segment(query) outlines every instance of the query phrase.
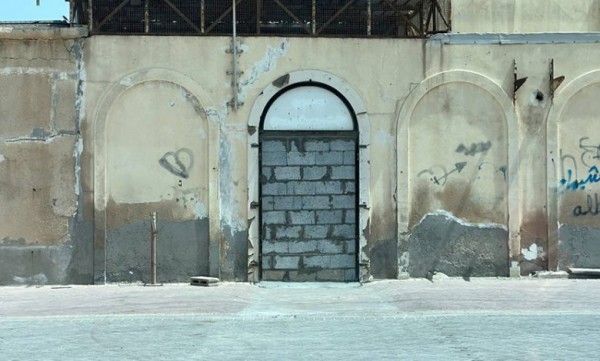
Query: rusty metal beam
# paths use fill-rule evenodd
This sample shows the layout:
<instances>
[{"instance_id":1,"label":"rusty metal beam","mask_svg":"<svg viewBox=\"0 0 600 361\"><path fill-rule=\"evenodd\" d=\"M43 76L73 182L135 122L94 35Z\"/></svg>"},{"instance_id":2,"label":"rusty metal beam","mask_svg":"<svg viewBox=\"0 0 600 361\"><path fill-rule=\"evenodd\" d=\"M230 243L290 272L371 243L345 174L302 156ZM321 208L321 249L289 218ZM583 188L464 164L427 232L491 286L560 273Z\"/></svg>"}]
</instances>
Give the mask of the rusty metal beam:
<instances>
[{"instance_id":1,"label":"rusty metal beam","mask_svg":"<svg viewBox=\"0 0 600 361\"><path fill-rule=\"evenodd\" d=\"M353 4L354 4L355 0L350 0L341 8L326 22L321 27L316 33L317 35L319 34L325 29L338 17L349 7Z\"/></svg>"},{"instance_id":2,"label":"rusty metal beam","mask_svg":"<svg viewBox=\"0 0 600 361\"><path fill-rule=\"evenodd\" d=\"M102 26L106 24L110 18L111 18L121 10L124 6L128 4L130 0L124 0L107 16L98 24L97 29L98 30L102 28Z\"/></svg>"},{"instance_id":3,"label":"rusty metal beam","mask_svg":"<svg viewBox=\"0 0 600 361\"><path fill-rule=\"evenodd\" d=\"M88 0L88 30L91 34L94 29L93 24L93 0Z\"/></svg>"},{"instance_id":4,"label":"rusty metal beam","mask_svg":"<svg viewBox=\"0 0 600 361\"><path fill-rule=\"evenodd\" d=\"M217 26L220 21L222 20L233 10L233 6L230 6L227 10L220 15L206 30L206 33L208 33ZM242 0L237 0L236 3L236 5L238 5Z\"/></svg>"},{"instance_id":5,"label":"rusty metal beam","mask_svg":"<svg viewBox=\"0 0 600 361\"><path fill-rule=\"evenodd\" d=\"M201 20L200 18L201 26L201 31L204 35L206 29L205 16L205 0L201 0L201 9L200 14Z\"/></svg>"},{"instance_id":6,"label":"rusty metal beam","mask_svg":"<svg viewBox=\"0 0 600 361\"><path fill-rule=\"evenodd\" d=\"M415 31L422 36L424 36L424 33L421 33L417 27L413 24L407 16L401 13L401 9L389 0L384 0L384 4L388 5L394 12L397 16L403 20L406 25L414 31ZM408 4L408 0L404 5Z\"/></svg>"},{"instance_id":7,"label":"rusty metal beam","mask_svg":"<svg viewBox=\"0 0 600 361\"><path fill-rule=\"evenodd\" d=\"M284 5L278 0L272 0L281 8L295 21L302 26L302 27L308 34L312 34L310 28L299 19Z\"/></svg>"},{"instance_id":8,"label":"rusty metal beam","mask_svg":"<svg viewBox=\"0 0 600 361\"><path fill-rule=\"evenodd\" d=\"M202 33L202 30L195 24L182 12L173 4L168 0L163 0L166 4L174 10L183 20L195 30L199 33Z\"/></svg>"}]
</instances>

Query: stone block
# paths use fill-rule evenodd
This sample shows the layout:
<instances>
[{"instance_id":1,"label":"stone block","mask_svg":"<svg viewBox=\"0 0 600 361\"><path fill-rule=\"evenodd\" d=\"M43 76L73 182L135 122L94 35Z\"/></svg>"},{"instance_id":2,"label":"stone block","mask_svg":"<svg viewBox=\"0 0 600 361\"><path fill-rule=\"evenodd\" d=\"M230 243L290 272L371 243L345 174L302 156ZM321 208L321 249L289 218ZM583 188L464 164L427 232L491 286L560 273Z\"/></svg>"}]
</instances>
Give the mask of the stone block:
<instances>
[{"instance_id":1,"label":"stone block","mask_svg":"<svg viewBox=\"0 0 600 361\"><path fill-rule=\"evenodd\" d=\"M320 180L324 178L327 174L327 167L323 166L316 166L312 167L303 167L302 170L302 179L305 180Z\"/></svg>"},{"instance_id":2,"label":"stone block","mask_svg":"<svg viewBox=\"0 0 600 361\"><path fill-rule=\"evenodd\" d=\"M350 239L355 239L356 237L356 229L355 225L333 225L332 237Z\"/></svg>"},{"instance_id":3,"label":"stone block","mask_svg":"<svg viewBox=\"0 0 600 361\"><path fill-rule=\"evenodd\" d=\"M321 239L326 238L329 230L329 226L315 225L306 225L308 226L304 226L304 238L309 239Z\"/></svg>"},{"instance_id":4,"label":"stone block","mask_svg":"<svg viewBox=\"0 0 600 361\"><path fill-rule=\"evenodd\" d=\"M345 212L344 219L344 223L349 224L355 224L356 222L356 214L355 210L351 209L353 210L346 210Z\"/></svg>"},{"instance_id":5,"label":"stone block","mask_svg":"<svg viewBox=\"0 0 600 361\"><path fill-rule=\"evenodd\" d=\"M345 274L344 281L357 281L358 279L357 271L355 267L354 268L346 269L345 270Z\"/></svg>"},{"instance_id":6,"label":"stone block","mask_svg":"<svg viewBox=\"0 0 600 361\"><path fill-rule=\"evenodd\" d=\"M267 183L262 186L262 194L267 195L271 195L275 196L282 195L287 195L287 188L286 184L282 183Z\"/></svg>"},{"instance_id":7,"label":"stone block","mask_svg":"<svg viewBox=\"0 0 600 361\"><path fill-rule=\"evenodd\" d=\"M356 253L356 249L357 243L356 239L354 239L350 240L344 241L345 245L345 253Z\"/></svg>"},{"instance_id":8,"label":"stone block","mask_svg":"<svg viewBox=\"0 0 600 361\"><path fill-rule=\"evenodd\" d=\"M346 281L346 269L324 269L316 272L316 279L319 281Z\"/></svg>"},{"instance_id":9,"label":"stone block","mask_svg":"<svg viewBox=\"0 0 600 361\"><path fill-rule=\"evenodd\" d=\"M319 183L315 182L299 181L291 181L287 183L287 193L291 195L311 195L316 193Z\"/></svg>"},{"instance_id":10,"label":"stone block","mask_svg":"<svg viewBox=\"0 0 600 361\"><path fill-rule=\"evenodd\" d=\"M342 182L338 181L324 181L322 182L315 182L314 184L316 185L315 190L315 194L342 194Z\"/></svg>"},{"instance_id":11,"label":"stone block","mask_svg":"<svg viewBox=\"0 0 600 361\"><path fill-rule=\"evenodd\" d=\"M314 165L315 163L315 159L316 153L312 152L290 152L288 153L287 154L287 164L290 165Z\"/></svg>"},{"instance_id":12,"label":"stone block","mask_svg":"<svg viewBox=\"0 0 600 361\"><path fill-rule=\"evenodd\" d=\"M263 224L269 225L274 224L278 224L283 225L287 223L286 218L286 212L284 211L266 211L262 213L262 220Z\"/></svg>"},{"instance_id":13,"label":"stone block","mask_svg":"<svg viewBox=\"0 0 600 361\"><path fill-rule=\"evenodd\" d=\"M316 211L316 214L317 224L338 224L342 223L343 210L322 210L320 211Z\"/></svg>"},{"instance_id":14,"label":"stone block","mask_svg":"<svg viewBox=\"0 0 600 361\"><path fill-rule=\"evenodd\" d=\"M325 268L329 269L342 268L351 268L355 267L355 255L339 254L337 255L326 255L304 256L304 266L307 268Z\"/></svg>"},{"instance_id":15,"label":"stone block","mask_svg":"<svg viewBox=\"0 0 600 361\"><path fill-rule=\"evenodd\" d=\"M286 271L276 270L263 270L262 275L262 280L267 281L283 281L287 279L288 278L287 273Z\"/></svg>"},{"instance_id":16,"label":"stone block","mask_svg":"<svg viewBox=\"0 0 600 361\"><path fill-rule=\"evenodd\" d=\"M262 142L261 147L262 152L287 152L287 141L283 140L266 140Z\"/></svg>"},{"instance_id":17,"label":"stone block","mask_svg":"<svg viewBox=\"0 0 600 361\"><path fill-rule=\"evenodd\" d=\"M315 222L315 213L312 211L289 211L288 213L290 217L290 223L293 225L301 225L314 224Z\"/></svg>"},{"instance_id":18,"label":"stone block","mask_svg":"<svg viewBox=\"0 0 600 361\"><path fill-rule=\"evenodd\" d=\"M274 168L275 178L282 181L285 180L299 180L301 179L300 172L300 167L293 167L287 166L285 167L276 167Z\"/></svg>"},{"instance_id":19,"label":"stone block","mask_svg":"<svg viewBox=\"0 0 600 361\"><path fill-rule=\"evenodd\" d=\"M356 206L356 199L355 195L333 195L331 200L332 206L335 209L354 209Z\"/></svg>"},{"instance_id":20,"label":"stone block","mask_svg":"<svg viewBox=\"0 0 600 361\"><path fill-rule=\"evenodd\" d=\"M274 200L272 196L263 196L260 205L262 210L265 211L273 210L273 206Z\"/></svg>"},{"instance_id":21,"label":"stone block","mask_svg":"<svg viewBox=\"0 0 600 361\"><path fill-rule=\"evenodd\" d=\"M261 170L262 181L264 182L268 182L271 180L273 173L273 167L263 166Z\"/></svg>"},{"instance_id":22,"label":"stone block","mask_svg":"<svg viewBox=\"0 0 600 361\"><path fill-rule=\"evenodd\" d=\"M285 152L262 152L262 156L261 161L263 166L276 166L287 165L287 153Z\"/></svg>"},{"instance_id":23,"label":"stone block","mask_svg":"<svg viewBox=\"0 0 600 361\"><path fill-rule=\"evenodd\" d=\"M306 151L329 151L330 149L330 142L319 140L309 140L305 142L304 147Z\"/></svg>"},{"instance_id":24,"label":"stone block","mask_svg":"<svg viewBox=\"0 0 600 361\"><path fill-rule=\"evenodd\" d=\"M280 227L276 227L275 230L275 238L279 240L282 239L297 239L299 238L301 233L302 227L298 226L282 226Z\"/></svg>"},{"instance_id":25,"label":"stone block","mask_svg":"<svg viewBox=\"0 0 600 361\"><path fill-rule=\"evenodd\" d=\"M331 151L329 152L317 152L315 158L315 162L312 164L321 165L342 165L344 160L343 152L338 152Z\"/></svg>"},{"instance_id":26,"label":"stone block","mask_svg":"<svg viewBox=\"0 0 600 361\"><path fill-rule=\"evenodd\" d=\"M289 271L289 281L302 282L307 282L314 281L318 280L316 278L317 274L314 272L308 272L300 270L298 271Z\"/></svg>"},{"instance_id":27,"label":"stone block","mask_svg":"<svg viewBox=\"0 0 600 361\"><path fill-rule=\"evenodd\" d=\"M306 240L308 241L303 241L289 242L289 254L306 253L313 253L317 251L318 249L318 241L314 240Z\"/></svg>"},{"instance_id":28,"label":"stone block","mask_svg":"<svg viewBox=\"0 0 600 361\"><path fill-rule=\"evenodd\" d=\"M262 253L263 255L267 255L273 253L289 253L289 243L286 241L263 241L262 244Z\"/></svg>"},{"instance_id":29,"label":"stone block","mask_svg":"<svg viewBox=\"0 0 600 361\"><path fill-rule=\"evenodd\" d=\"M331 208L331 204L328 196L302 196L302 202L301 209L327 209Z\"/></svg>"},{"instance_id":30,"label":"stone block","mask_svg":"<svg viewBox=\"0 0 600 361\"><path fill-rule=\"evenodd\" d=\"M346 194L355 194L356 190L356 183L353 181L348 181L343 183L343 193Z\"/></svg>"},{"instance_id":31,"label":"stone block","mask_svg":"<svg viewBox=\"0 0 600 361\"><path fill-rule=\"evenodd\" d=\"M320 240L318 243L318 248L319 252L326 254L336 254L345 253L346 241L338 241L324 240Z\"/></svg>"},{"instance_id":32,"label":"stone block","mask_svg":"<svg viewBox=\"0 0 600 361\"><path fill-rule=\"evenodd\" d=\"M293 210L302 209L303 201L303 197L295 196L281 196L273 198L273 210Z\"/></svg>"},{"instance_id":33,"label":"stone block","mask_svg":"<svg viewBox=\"0 0 600 361\"><path fill-rule=\"evenodd\" d=\"M353 166L335 166L331 167L332 172L331 173L331 179L342 179L351 180L356 178L355 167Z\"/></svg>"},{"instance_id":34,"label":"stone block","mask_svg":"<svg viewBox=\"0 0 600 361\"><path fill-rule=\"evenodd\" d=\"M298 269L299 267L300 256L275 256L273 257L274 261L273 268L276 269Z\"/></svg>"},{"instance_id":35,"label":"stone block","mask_svg":"<svg viewBox=\"0 0 600 361\"><path fill-rule=\"evenodd\" d=\"M344 151L343 154L343 164L346 165L355 165L356 163L356 153L353 151Z\"/></svg>"},{"instance_id":36,"label":"stone block","mask_svg":"<svg viewBox=\"0 0 600 361\"><path fill-rule=\"evenodd\" d=\"M351 151L355 150L355 141L353 140L334 140L330 142L330 149L333 151Z\"/></svg>"}]
</instances>

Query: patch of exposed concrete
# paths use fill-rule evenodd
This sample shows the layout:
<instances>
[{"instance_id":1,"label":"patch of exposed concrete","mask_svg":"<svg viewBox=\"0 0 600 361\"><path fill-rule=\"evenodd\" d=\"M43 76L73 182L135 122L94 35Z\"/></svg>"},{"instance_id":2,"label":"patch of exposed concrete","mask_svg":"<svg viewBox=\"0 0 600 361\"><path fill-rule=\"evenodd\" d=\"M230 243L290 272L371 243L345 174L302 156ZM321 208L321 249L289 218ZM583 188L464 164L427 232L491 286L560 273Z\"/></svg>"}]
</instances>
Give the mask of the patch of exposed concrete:
<instances>
[{"instance_id":1,"label":"patch of exposed concrete","mask_svg":"<svg viewBox=\"0 0 600 361\"><path fill-rule=\"evenodd\" d=\"M461 222L445 213L426 215L418 225L414 227L410 236L408 245L410 261L408 270L411 277L427 277L429 272L440 272L453 277L481 277L508 276L509 272L508 251L508 231L502 227L495 225L480 225Z\"/></svg>"},{"instance_id":2,"label":"patch of exposed concrete","mask_svg":"<svg viewBox=\"0 0 600 361\"><path fill-rule=\"evenodd\" d=\"M248 281L247 269L248 240L248 234L247 230L243 231L236 231L224 223L222 222L221 227L223 239L222 240L220 253L221 255L221 279L230 280L238 282L243 282Z\"/></svg>"},{"instance_id":3,"label":"patch of exposed concrete","mask_svg":"<svg viewBox=\"0 0 600 361\"><path fill-rule=\"evenodd\" d=\"M188 282L191 276L208 275L208 219L179 222L158 220L157 251L157 282ZM151 282L150 259L150 220L136 221L114 229L107 230L106 269L108 282Z\"/></svg>"},{"instance_id":4,"label":"patch of exposed concrete","mask_svg":"<svg viewBox=\"0 0 600 361\"><path fill-rule=\"evenodd\" d=\"M67 268L70 262L71 256L71 248L67 246L0 246L0 285L23 284L33 285L38 284L62 284L69 283Z\"/></svg>"},{"instance_id":5,"label":"patch of exposed concrete","mask_svg":"<svg viewBox=\"0 0 600 361\"><path fill-rule=\"evenodd\" d=\"M397 278L398 272L398 260L397 249L398 249L396 240L385 240L383 241L375 242L370 251L370 272L373 277L379 279L393 279Z\"/></svg>"},{"instance_id":6,"label":"patch of exposed concrete","mask_svg":"<svg viewBox=\"0 0 600 361\"><path fill-rule=\"evenodd\" d=\"M564 269L567 267L590 268L600 268L600 229L587 227L567 225L562 225L559 230L559 268Z\"/></svg>"}]
</instances>

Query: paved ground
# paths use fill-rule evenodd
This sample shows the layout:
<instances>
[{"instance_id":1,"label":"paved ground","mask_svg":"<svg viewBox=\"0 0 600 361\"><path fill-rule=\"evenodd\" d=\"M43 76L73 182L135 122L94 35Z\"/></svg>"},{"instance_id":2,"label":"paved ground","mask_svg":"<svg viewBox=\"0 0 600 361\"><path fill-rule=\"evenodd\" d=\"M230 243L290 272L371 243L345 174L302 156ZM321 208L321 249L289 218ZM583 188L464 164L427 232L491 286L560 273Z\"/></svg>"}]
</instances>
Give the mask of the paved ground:
<instances>
[{"instance_id":1,"label":"paved ground","mask_svg":"<svg viewBox=\"0 0 600 361\"><path fill-rule=\"evenodd\" d=\"M0 360L310 360L314 359L335 360L395 359L412 360L594 360L600 349L600 280L488 279L443 279L432 283L426 280L380 281L367 284L293 284L263 283L258 286L228 283L209 288L184 285L167 285L160 287L128 285L54 287L0 287Z\"/></svg>"}]
</instances>

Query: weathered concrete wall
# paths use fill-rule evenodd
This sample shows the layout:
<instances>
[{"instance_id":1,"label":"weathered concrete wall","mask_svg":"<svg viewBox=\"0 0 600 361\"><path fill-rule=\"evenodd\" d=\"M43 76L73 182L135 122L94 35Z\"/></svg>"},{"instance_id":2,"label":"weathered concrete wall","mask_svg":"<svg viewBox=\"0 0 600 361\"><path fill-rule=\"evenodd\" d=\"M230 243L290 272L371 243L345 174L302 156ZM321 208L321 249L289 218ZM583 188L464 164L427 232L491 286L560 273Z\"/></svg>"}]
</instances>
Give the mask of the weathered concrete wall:
<instances>
[{"instance_id":1,"label":"weathered concrete wall","mask_svg":"<svg viewBox=\"0 0 600 361\"><path fill-rule=\"evenodd\" d=\"M78 29L43 29L33 26L22 26L17 29L5 25L0 28L0 246L0 284L31 282L37 283L91 282L90 262L74 262L73 255L91 260L91 255L79 241L84 237L74 236L85 227L80 216L81 207L79 178L80 154L83 144L79 132L81 105L77 100L82 90L81 68L84 30Z\"/></svg>"},{"instance_id":2,"label":"weathered concrete wall","mask_svg":"<svg viewBox=\"0 0 600 361\"><path fill-rule=\"evenodd\" d=\"M341 94L356 114L358 137L356 208L357 241L356 256L359 279L425 276L434 271L456 276L505 276L573 266L596 267L600 262L598 244L598 199L600 134L594 125L600 91L600 50L594 45L600 37L590 34L561 34L555 42L549 34L483 35L441 34L426 40L289 38L263 37L239 38L238 79L232 77L231 39L222 37L141 37L98 36L80 40L2 40L1 79L35 96L36 102L1 87L2 112L0 153L1 213L0 283L42 274L52 282L148 281L149 274L149 213L159 212L159 282L184 281L191 275L213 275L226 280L257 281L263 235L260 225L260 120L274 95L306 82L321 83ZM516 90L515 78L528 79Z\"/></svg>"}]
</instances>

